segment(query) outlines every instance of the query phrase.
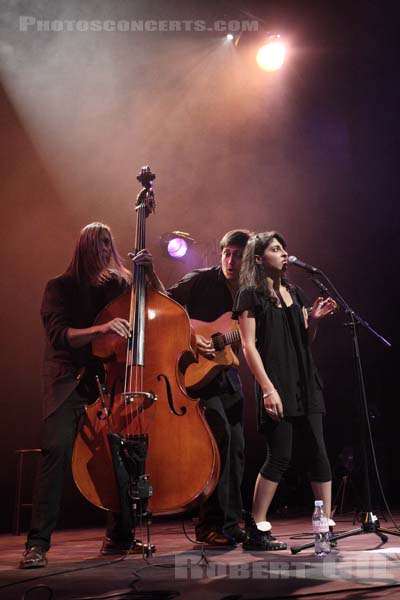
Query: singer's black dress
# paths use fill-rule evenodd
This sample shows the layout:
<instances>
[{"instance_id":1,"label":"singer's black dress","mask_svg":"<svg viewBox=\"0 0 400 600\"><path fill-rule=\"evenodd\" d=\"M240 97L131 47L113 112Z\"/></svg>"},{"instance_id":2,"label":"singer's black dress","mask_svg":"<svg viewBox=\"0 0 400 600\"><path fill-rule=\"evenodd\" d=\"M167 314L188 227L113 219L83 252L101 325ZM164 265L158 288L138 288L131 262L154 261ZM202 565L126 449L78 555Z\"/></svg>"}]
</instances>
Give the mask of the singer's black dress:
<instances>
[{"instance_id":1,"label":"singer's black dress","mask_svg":"<svg viewBox=\"0 0 400 600\"><path fill-rule=\"evenodd\" d=\"M251 310L256 320L256 346L268 375L281 397L285 417L294 417L314 413L324 413L325 409L320 378L318 374L310 351L307 331L305 327L303 308L306 304L305 295L299 287L291 286L289 291L293 301L292 305L281 308L266 298L265 294L252 288L241 288L236 297L233 309L233 318L237 318L245 310ZM261 387L257 384L258 426L262 431L266 423L270 423L271 419L265 411Z\"/></svg>"},{"instance_id":2,"label":"singer's black dress","mask_svg":"<svg viewBox=\"0 0 400 600\"><path fill-rule=\"evenodd\" d=\"M289 290L293 303L289 306L279 307L266 297L264 293L251 288L241 288L236 297L233 309L233 318L237 319L243 311L250 310L254 315L256 322L256 346L266 371L282 400L284 417L277 421L272 419L265 410L262 390L256 381L256 388L258 427L265 435L267 447L267 454L265 462L259 473L266 479L279 482L291 462L293 444L299 439L301 453L311 481L326 482L331 480L331 471L323 435L322 416L325 410L322 392L322 386L311 355L303 311L306 304L304 294L300 288L291 286Z\"/></svg>"},{"instance_id":3,"label":"singer's black dress","mask_svg":"<svg viewBox=\"0 0 400 600\"><path fill-rule=\"evenodd\" d=\"M259 472L264 478L278 483L290 464L293 445L297 447L296 458L300 455L312 482L329 482L332 476L323 433L322 416L325 412L321 381L318 375L310 352L308 334L305 324L303 309L306 305L304 294L300 288L291 286L289 290L293 303L289 306L278 307L264 293L251 288L241 288L236 297L233 308L233 318L238 318L243 311L250 310L254 315L256 322L256 346L268 376L279 393L283 406L283 419L273 420L266 412L261 388L256 381L257 415L258 429L264 433L267 446L267 457Z\"/></svg>"}]
</instances>

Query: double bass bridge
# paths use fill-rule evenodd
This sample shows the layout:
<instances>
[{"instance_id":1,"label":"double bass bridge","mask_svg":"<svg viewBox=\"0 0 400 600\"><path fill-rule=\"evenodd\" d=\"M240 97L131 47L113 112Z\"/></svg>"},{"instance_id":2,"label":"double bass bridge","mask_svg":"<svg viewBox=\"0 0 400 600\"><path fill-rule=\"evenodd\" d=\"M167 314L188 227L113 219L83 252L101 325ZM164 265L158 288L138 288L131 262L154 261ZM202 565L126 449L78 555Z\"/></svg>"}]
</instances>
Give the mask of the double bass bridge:
<instances>
[{"instance_id":1,"label":"double bass bridge","mask_svg":"<svg viewBox=\"0 0 400 600\"><path fill-rule=\"evenodd\" d=\"M121 396L125 403L125 404L129 404L134 402L138 399L143 399L143 409L150 405L154 402L158 400L158 396L154 392L134 391L130 391L128 392L122 392Z\"/></svg>"}]
</instances>

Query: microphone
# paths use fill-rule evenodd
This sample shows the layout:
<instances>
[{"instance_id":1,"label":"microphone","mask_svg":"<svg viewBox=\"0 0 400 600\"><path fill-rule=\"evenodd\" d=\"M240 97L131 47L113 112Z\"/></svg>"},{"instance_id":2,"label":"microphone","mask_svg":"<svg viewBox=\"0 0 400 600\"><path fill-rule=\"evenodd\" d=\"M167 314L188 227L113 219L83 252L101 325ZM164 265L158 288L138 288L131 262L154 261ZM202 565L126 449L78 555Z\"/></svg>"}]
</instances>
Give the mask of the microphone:
<instances>
[{"instance_id":1,"label":"microphone","mask_svg":"<svg viewBox=\"0 0 400 600\"><path fill-rule=\"evenodd\" d=\"M320 271L319 269L304 262L300 260L295 256L289 256L288 259L288 263L297 266L306 270L312 273L319 273Z\"/></svg>"}]
</instances>

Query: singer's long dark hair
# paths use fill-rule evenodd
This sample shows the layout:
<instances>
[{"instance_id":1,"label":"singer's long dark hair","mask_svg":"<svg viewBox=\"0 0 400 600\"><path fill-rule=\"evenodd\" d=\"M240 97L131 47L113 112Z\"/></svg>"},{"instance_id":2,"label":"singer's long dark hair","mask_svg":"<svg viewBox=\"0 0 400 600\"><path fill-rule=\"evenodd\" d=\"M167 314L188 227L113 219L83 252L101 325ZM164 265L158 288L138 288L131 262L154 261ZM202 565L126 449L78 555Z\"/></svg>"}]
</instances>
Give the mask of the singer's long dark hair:
<instances>
[{"instance_id":1,"label":"singer's long dark hair","mask_svg":"<svg viewBox=\"0 0 400 600\"><path fill-rule=\"evenodd\" d=\"M276 297L271 295L271 293L267 286L267 281L264 267L256 261L256 256L262 256L265 250L271 243L273 239L277 239L284 249L288 246L283 236L278 231L268 231L256 234L250 237L245 248L240 275L240 286L245 287L252 288L264 293L269 301L275 304L277 301ZM293 289L285 275L281 280L283 285L289 290Z\"/></svg>"}]
</instances>

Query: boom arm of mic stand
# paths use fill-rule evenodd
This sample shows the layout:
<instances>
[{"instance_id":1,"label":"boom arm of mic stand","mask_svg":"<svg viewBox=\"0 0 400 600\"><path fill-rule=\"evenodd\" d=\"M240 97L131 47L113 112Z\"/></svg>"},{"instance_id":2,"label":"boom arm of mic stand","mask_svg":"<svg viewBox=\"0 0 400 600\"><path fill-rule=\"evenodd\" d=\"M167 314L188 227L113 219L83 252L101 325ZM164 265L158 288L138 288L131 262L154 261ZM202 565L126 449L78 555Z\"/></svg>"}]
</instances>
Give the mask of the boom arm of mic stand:
<instances>
[{"instance_id":1,"label":"boom arm of mic stand","mask_svg":"<svg viewBox=\"0 0 400 600\"><path fill-rule=\"evenodd\" d=\"M318 287L321 293L325 295L329 295L329 290L317 277L313 276L312 275L311 279L314 284Z\"/></svg>"},{"instance_id":2,"label":"boom arm of mic stand","mask_svg":"<svg viewBox=\"0 0 400 600\"><path fill-rule=\"evenodd\" d=\"M356 320L356 323L360 323L374 335L379 339L383 342L382 343L388 347L392 347L392 344L376 331L363 319L358 315L352 311L353 318L357 319Z\"/></svg>"},{"instance_id":3,"label":"boom arm of mic stand","mask_svg":"<svg viewBox=\"0 0 400 600\"><path fill-rule=\"evenodd\" d=\"M367 329L385 345L390 348L393 345L380 334L375 330L363 319L356 313L351 308L345 300L338 291L334 285L323 271L319 270L319 274L322 275L332 289L333 293L331 294L338 303L344 310L348 314L350 315L352 325L361 324ZM311 279L318 288L324 293L329 293L329 291L323 283L319 281L316 277L312 277Z\"/></svg>"}]
</instances>

